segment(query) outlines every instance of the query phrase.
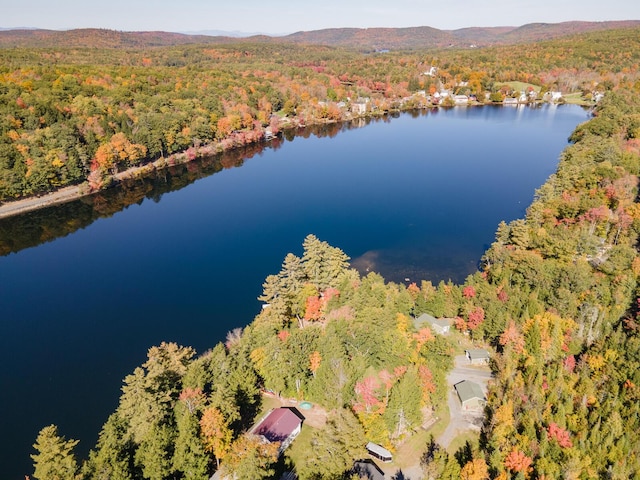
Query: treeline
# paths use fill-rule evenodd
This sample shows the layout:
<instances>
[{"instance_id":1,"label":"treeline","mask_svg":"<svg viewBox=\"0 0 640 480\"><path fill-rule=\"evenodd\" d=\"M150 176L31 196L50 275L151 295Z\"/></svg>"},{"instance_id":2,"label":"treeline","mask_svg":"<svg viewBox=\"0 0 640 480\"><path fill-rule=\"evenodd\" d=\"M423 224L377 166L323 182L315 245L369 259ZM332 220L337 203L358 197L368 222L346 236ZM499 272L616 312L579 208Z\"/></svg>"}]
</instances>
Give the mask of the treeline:
<instances>
[{"instance_id":1,"label":"treeline","mask_svg":"<svg viewBox=\"0 0 640 480\"><path fill-rule=\"evenodd\" d=\"M640 229L638 196L640 102L636 94L610 94L598 108L594 119L578 127L570 138L575 142L563 152L557 171L538 192L524 219L500 225L494 242L483 258L483 270L469 278L465 286L485 313L482 323L459 322L475 336L492 343L498 352L492 364L496 376L478 449L469 455L479 478L520 479L637 478L640 474L639 398L640 364L637 281L640 270L637 242ZM430 449L441 454L425 456L425 468L437 478L457 479L459 474L441 460L447 457L435 446Z\"/></svg>"},{"instance_id":2,"label":"treeline","mask_svg":"<svg viewBox=\"0 0 640 480\"><path fill-rule=\"evenodd\" d=\"M44 428L36 441L35 478L135 479L206 478L218 468L239 478L268 478L273 475L277 458L275 452L245 434L261 407L263 393L312 401L328 411L326 430L316 430L302 462L294 466L301 478L337 478L352 468L354 458L364 457L364 438L392 447L420 427L436 408L446 403L446 372L452 365L453 346L442 336L435 337L428 327L416 329L411 318L419 291L385 281L375 273L362 277L350 267L345 253L310 235L304 240L302 256L286 255L280 273L267 277L261 298L265 306L250 326L230 332L225 343L196 358L192 349L168 343L149 349L148 360L125 379L118 408L104 426L97 445L79 469L71 448L76 444L61 437L54 426Z\"/></svg>"},{"instance_id":3,"label":"treeline","mask_svg":"<svg viewBox=\"0 0 640 480\"><path fill-rule=\"evenodd\" d=\"M266 148L276 150L287 141L291 141L296 137L333 137L343 131L361 127L375 121L385 121L380 117L370 117L354 122L333 123L312 125L294 130L287 130L267 143L255 143L229 150L217 155L205 156L186 163L176 163L160 170L149 169L149 171L120 178L118 188L106 189L68 203L8 217L0 220L0 255L7 255L65 236L89 225L99 218L109 217L133 204L142 202L145 198L157 201L167 192L181 189L190 185L200 179L224 170L241 166Z\"/></svg>"},{"instance_id":4,"label":"treeline","mask_svg":"<svg viewBox=\"0 0 640 480\"><path fill-rule=\"evenodd\" d=\"M544 43L472 50L411 51L369 55L343 49L273 43L241 43L137 49L92 48L0 49L0 201L49 192L65 185L84 183L94 191L109 185L124 170L181 152L180 161L254 142L290 126L349 119L354 116L354 103L362 103L355 115L377 115L401 108L416 108L431 105L424 96L411 96L417 92L433 93L443 89L456 93L475 95L479 103L499 89L499 82L519 80L549 89L580 92L589 99L594 89L611 90L621 87L638 89L640 38L637 29L600 32ZM438 68L436 76L425 75L432 65Z\"/></svg>"}]
</instances>

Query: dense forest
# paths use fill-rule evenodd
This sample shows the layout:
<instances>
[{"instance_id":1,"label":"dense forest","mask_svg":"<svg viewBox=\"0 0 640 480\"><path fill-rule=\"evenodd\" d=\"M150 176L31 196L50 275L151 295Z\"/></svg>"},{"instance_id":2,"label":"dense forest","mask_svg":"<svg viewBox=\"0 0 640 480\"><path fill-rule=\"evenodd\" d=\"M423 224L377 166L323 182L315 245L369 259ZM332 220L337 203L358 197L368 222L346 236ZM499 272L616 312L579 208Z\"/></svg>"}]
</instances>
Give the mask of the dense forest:
<instances>
[{"instance_id":1,"label":"dense forest","mask_svg":"<svg viewBox=\"0 0 640 480\"><path fill-rule=\"evenodd\" d=\"M272 478L277 471L294 468L301 479L351 478L352 461L364 457L363 438L393 449L412 436L444 405L447 388L445 377L458 346L448 338L416 326L412 319L423 313L455 319L455 328L474 342L491 346L496 352L491 364L495 379L489 393L485 420L478 444L468 444L453 454L431 440L415 452L427 478L464 479L636 478L640 474L639 433L640 336L637 283L640 267L637 242L640 231L640 209L637 201L640 166L640 99L637 91L609 92L598 106L593 119L579 126L571 136L572 144L563 153L556 173L540 188L524 219L497 226L496 239L483 258L482 269L460 285L450 283L388 284L376 272L363 276L350 268L346 254L311 235L304 240L302 256L286 255L280 272L266 278L260 299L266 305L249 326L231 331L225 341L199 357L191 348L168 343L149 349L147 361L124 380L119 406L107 421L89 458L79 465L72 451L76 441L64 439L53 425L42 429L35 443L35 478L134 479L205 478L217 469L244 478ZM327 422L283 458L246 433L261 409L266 394L312 401L327 412Z\"/></svg>"},{"instance_id":2,"label":"dense forest","mask_svg":"<svg viewBox=\"0 0 640 480\"><path fill-rule=\"evenodd\" d=\"M363 438L394 450L432 423L446 407L447 375L460 348L455 338L492 348L495 380L490 389L484 424L478 440L452 453L432 440L416 446L415 457L427 478L504 479L627 479L640 477L640 336L637 279L640 274L638 182L640 171L640 30L626 29L583 34L547 42L466 50L416 50L368 54L346 49L270 42L118 48L0 48L0 199L7 200L44 193L74 183L95 191L121 180L126 170L155 161L154 168L261 141L266 136L297 125L345 120L357 115L382 115L392 110L434 106L428 96L444 90L476 97L478 104L520 94L512 82L527 84L539 94L555 89L590 102L595 93L604 93L590 121L577 127L554 175L540 188L524 219L498 225L496 239L482 259L482 268L462 285L447 283L394 284L373 273L362 275L351 268L345 253L310 234L304 241L302 256L286 255L280 271L266 278L261 298L265 306L250 325L230 332L225 342L198 356L192 348L167 342L149 349L147 361L124 379L119 405L105 424L89 457L79 462L73 452L77 440L67 440L54 424L43 428L35 441L35 479L204 479L217 470L249 479L269 478L293 468L301 479L351 478L352 461L364 457ZM272 398L307 399L326 412L326 425L298 440L283 457L245 433ZM456 334L445 338L413 323L421 313L455 319Z\"/></svg>"},{"instance_id":3,"label":"dense forest","mask_svg":"<svg viewBox=\"0 0 640 480\"><path fill-rule=\"evenodd\" d=\"M128 170L143 165L159 168L258 141L298 125L345 120L364 115L382 115L392 110L430 107L436 104L453 105L450 99L441 102L430 95L442 92L472 96L474 104L502 100L505 96L517 98L521 92L507 82L525 82L531 101L540 101L545 91L558 90L565 94L576 93L589 103L596 93L621 88L638 88L640 57L640 36L637 28L594 32L546 42L481 49L412 50L370 54L339 48L266 42L119 48L77 47L0 49L0 201L42 194L67 185L82 185L83 191L96 191L121 180Z\"/></svg>"}]
</instances>

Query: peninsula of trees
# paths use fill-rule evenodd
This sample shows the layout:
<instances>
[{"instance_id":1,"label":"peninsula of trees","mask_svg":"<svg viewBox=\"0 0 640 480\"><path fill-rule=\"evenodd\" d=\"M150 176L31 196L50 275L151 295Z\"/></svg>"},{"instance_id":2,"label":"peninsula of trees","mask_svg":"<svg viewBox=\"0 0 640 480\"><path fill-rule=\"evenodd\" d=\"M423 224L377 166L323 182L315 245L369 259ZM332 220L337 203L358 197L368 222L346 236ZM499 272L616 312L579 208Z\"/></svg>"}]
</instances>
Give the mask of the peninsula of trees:
<instances>
[{"instance_id":1,"label":"peninsula of trees","mask_svg":"<svg viewBox=\"0 0 640 480\"><path fill-rule=\"evenodd\" d=\"M304 240L302 256L286 255L280 272L266 278L261 299L266 305L249 326L229 333L227 340L197 358L193 349L168 343L149 349L148 360L125 379L119 406L107 421L89 458L79 465L73 454L74 440L65 440L53 425L43 429L35 442L35 478L138 479L204 479L219 468L240 478L271 478L284 468L294 468L301 479L351 478L352 462L364 456L364 439L392 448L412 438L442 406L447 388L445 378L457 345L425 328L417 328L411 319L423 313L455 319L455 328L474 341L490 345L496 352L491 364L494 376L479 442L452 453L429 441L415 451L427 479L523 479L636 478L640 473L640 333L638 303L640 208L637 200L640 169L640 98L637 91L608 92L597 108L593 119L577 127L554 175L540 188L524 219L498 226L496 239L483 257L481 270L461 284L425 282L407 285L387 283L376 272L363 276L350 268L346 254L311 235ZM265 390L286 397L308 400L327 411L326 425L299 441L284 458L245 433L259 412Z\"/></svg>"},{"instance_id":2,"label":"peninsula of trees","mask_svg":"<svg viewBox=\"0 0 640 480\"><path fill-rule=\"evenodd\" d=\"M101 46L0 48L0 200L5 201L55 190L66 185L82 185L90 191L105 187L136 167L156 168L257 141L284 128L434 105L435 93L461 94L483 103L526 95L537 102L549 90L592 104L600 96L592 119L576 129L554 175L540 188L524 219L501 224L479 270L462 284L422 282L408 285L388 283L376 272L363 276L351 268L344 252L311 235L304 240L302 255L286 255L281 271L266 278L262 298L266 305L250 325L230 332L225 342L198 356L191 347L167 343L149 349L147 361L125 378L119 405L106 422L88 458L79 461L74 454L75 440L67 440L54 424L43 428L35 441L34 479L205 479L218 470L249 479L268 478L293 467L301 479L350 479L353 461L364 457L365 439L393 450L417 437L443 411L447 386L445 378L459 345L412 322L422 313L454 319L458 335L494 349L491 367L495 377L478 441L452 453L430 440L415 446L415 457L427 478L464 479L624 479L640 477L640 333L638 281L640 274L638 180L640 173L640 29L631 28L584 33L549 41L473 49L407 50L365 54L354 49L252 41L112 48ZM326 423L298 440L282 458L246 433L264 406L266 393L309 401L326 412Z\"/></svg>"}]
</instances>

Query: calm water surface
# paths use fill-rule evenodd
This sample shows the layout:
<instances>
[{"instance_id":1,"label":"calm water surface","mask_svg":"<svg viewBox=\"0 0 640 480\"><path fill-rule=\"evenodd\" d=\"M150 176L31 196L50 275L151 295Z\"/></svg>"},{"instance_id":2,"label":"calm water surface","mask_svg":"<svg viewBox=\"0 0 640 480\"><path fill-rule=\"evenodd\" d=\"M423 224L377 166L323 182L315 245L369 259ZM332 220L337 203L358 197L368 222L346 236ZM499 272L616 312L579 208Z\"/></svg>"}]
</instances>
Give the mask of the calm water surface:
<instances>
[{"instance_id":1,"label":"calm water surface","mask_svg":"<svg viewBox=\"0 0 640 480\"><path fill-rule=\"evenodd\" d=\"M30 450L39 429L54 422L65 437L80 439L79 452L83 457L95 443L99 429L117 405L122 378L145 360L147 348L166 340L191 345L201 352L223 339L229 329L249 323L260 308L256 298L266 275L277 272L287 251L301 254L301 243L309 232L344 250L361 271L378 271L390 281L452 279L458 283L476 269L479 259L493 239L498 221L522 217L536 190L555 169L559 155L576 125L588 119L585 110L574 106L534 108L458 108L401 116L371 123L362 128L343 128L339 135L297 137L247 160L241 168L230 168L201 179L184 188L138 202L109 217L99 219L66 236L0 258L0 390L0 462L3 478L21 479L31 471ZM16 236L16 225L0 221L0 231ZM44 212L58 221L59 210ZM79 223L63 215L59 223ZM37 230L27 221L18 228Z\"/></svg>"}]
</instances>

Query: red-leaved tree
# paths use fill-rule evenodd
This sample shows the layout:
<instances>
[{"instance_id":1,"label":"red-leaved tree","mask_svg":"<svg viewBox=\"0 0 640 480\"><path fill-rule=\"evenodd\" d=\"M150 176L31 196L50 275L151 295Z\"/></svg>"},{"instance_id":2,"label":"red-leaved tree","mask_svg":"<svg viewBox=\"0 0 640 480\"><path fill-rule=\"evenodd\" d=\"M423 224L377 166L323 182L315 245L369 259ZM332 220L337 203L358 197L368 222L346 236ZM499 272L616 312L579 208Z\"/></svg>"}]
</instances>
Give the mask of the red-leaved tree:
<instances>
[{"instance_id":1,"label":"red-leaved tree","mask_svg":"<svg viewBox=\"0 0 640 480\"><path fill-rule=\"evenodd\" d=\"M565 448L572 448L572 443L569 432L567 430L563 429L553 422L551 422L547 428L547 432L548 438L552 439L556 441L560 447Z\"/></svg>"},{"instance_id":2,"label":"red-leaved tree","mask_svg":"<svg viewBox=\"0 0 640 480\"><path fill-rule=\"evenodd\" d=\"M522 472L527 473L530 469L533 460L515 447L507 456L504 463L505 467L513 472Z\"/></svg>"},{"instance_id":3,"label":"red-leaved tree","mask_svg":"<svg viewBox=\"0 0 640 480\"><path fill-rule=\"evenodd\" d=\"M383 402L378 397L378 392L380 388L378 381L375 377L366 377L360 382L356 382L355 391L357 395L357 400L353 407L356 412L362 412L371 413L383 407Z\"/></svg>"}]
</instances>

